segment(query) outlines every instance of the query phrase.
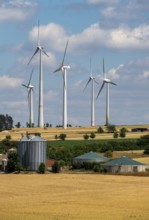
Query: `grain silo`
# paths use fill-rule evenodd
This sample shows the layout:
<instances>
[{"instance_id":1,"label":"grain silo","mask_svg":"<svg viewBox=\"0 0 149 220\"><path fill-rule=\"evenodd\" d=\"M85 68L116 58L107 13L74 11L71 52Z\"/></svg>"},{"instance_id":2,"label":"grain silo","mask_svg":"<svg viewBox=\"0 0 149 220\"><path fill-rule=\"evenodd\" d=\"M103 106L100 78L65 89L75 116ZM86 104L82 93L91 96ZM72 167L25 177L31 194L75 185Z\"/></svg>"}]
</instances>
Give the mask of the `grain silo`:
<instances>
[{"instance_id":1,"label":"grain silo","mask_svg":"<svg viewBox=\"0 0 149 220\"><path fill-rule=\"evenodd\" d=\"M29 136L25 136L27 137L22 137L18 144L18 153L20 161L23 166L27 168L31 168L31 170L38 170L40 163L46 163L46 141L40 137L38 136L31 137Z\"/></svg>"}]
</instances>

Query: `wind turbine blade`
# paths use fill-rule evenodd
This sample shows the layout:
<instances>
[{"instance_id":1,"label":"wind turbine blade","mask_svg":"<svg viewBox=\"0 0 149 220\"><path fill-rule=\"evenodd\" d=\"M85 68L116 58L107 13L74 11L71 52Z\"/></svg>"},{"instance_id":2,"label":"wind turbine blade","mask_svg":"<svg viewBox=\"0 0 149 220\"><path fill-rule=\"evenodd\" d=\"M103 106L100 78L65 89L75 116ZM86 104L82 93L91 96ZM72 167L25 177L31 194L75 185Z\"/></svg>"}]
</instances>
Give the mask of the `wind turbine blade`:
<instances>
[{"instance_id":1,"label":"wind turbine blade","mask_svg":"<svg viewBox=\"0 0 149 220\"><path fill-rule=\"evenodd\" d=\"M25 87L28 88L28 86L24 84L21 85Z\"/></svg>"},{"instance_id":2,"label":"wind turbine blade","mask_svg":"<svg viewBox=\"0 0 149 220\"><path fill-rule=\"evenodd\" d=\"M37 47L34 53L28 63L28 65L29 65L31 61L38 51L40 49Z\"/></svg>"},{"instance_id":3,"label":"wind turbine blade","mask_svg":"<svg viewBox=\"0 0 149 220\"><path fill-rule=\"evenodd\" d=\"M86 85L83 91L83 93L90 82L91 81L91 77L90 77L87 83L86 84Z\"/></svg>"},{"instance_id":4,"label":"wind turbine blade","mask_svg":"<svg viewBox=\"0 0 149 220\"><path fill-rule=\"evenodd\" d=\"M99 85L99 84L96 80L95 78L93 79L95 83Z\"/></svg>"},{"instance_id":5,"label":"wind turbine blade","mask_svg":"<svg viewBox=\"0 0 149 220\"><path fill-rule=\"evenodd\" d=\"M28 84L29 87L31 80L34 69L33 67L30 77Z\"/></svg>"},{"instance_id":6,"label":"wind turbine blade","mask_svg":"<svg viewBox=\"0 0 149 220\"><path fill-rule=\"evenodd\" d=\"M53 72L53 73L61 71L62 66L60 66L60 67Z\"/></svg>"},{"instance_id":7,"label":"wind turbine blade","mask_svg":"<svg viewBox=\"0 0 149 220\"><path fill-rule=\"evenodd\" d=\"M105 82L104 81L100 89L96 98L97 99L102 90L104 86Z\"/></svg>"},{"instance_id":8,"label":"wind turbine blade","mask_svg":"<svg viewBox=\"0 0 149 220\"><path fill-rule=\"evenodd\" d=\"M66 44L66 45L63 58L61 66L65 65L64 64L64 62L65 58L68 45L69 39Z\"/></svg>"},{"instance_id":9,"label":"wind turbine blade","mask_svg":"<svg viewBox=\"0 0 149 220\"><path fill-rule=\"evenodd\" d=\"M50 56L43 50L45 49L40 50L48 57Z\"/></svg>"},{"instance_id":10,"label":"wind turbine blade","mask_svg":"<svg viewBox=\"0 0 149 220\"><path fill-rule=\"evenodd\" d=\"M111 80L109 83L114 85L116 86L118 85L113 82Z\"/></svg>"},{"instance_id":11,"label":"wind turbine blade","mask_svg":"<svg viewBox=\"0 0 149 220\"><path fill-rule=\"evenodd\" d=\"M37 41L39 47L40 45L40 21L38 19L38 43Z\"/></svg>"}]
</instances>

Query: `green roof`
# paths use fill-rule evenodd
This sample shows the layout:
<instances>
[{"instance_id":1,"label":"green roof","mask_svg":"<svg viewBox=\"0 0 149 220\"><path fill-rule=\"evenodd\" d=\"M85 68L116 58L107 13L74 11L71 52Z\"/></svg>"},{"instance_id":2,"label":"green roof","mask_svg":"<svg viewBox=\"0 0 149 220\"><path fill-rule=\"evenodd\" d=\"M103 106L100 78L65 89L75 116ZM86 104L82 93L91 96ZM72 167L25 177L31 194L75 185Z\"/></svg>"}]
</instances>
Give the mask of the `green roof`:
<instances>
[{"instance_id":1,"label":"green roof","mask_svg":"<svg viewBox=\"0 0 149 220\"><path fill-rule=\"evenodd\" d=\"M101 155L97 153L93 152L88 152L90 153L86 153L77 157L73 158L76 159L84 159L88 160L93 159L98 159L107 160L108 158Z\"/></svg>"},{"instance_id":2,"label":"green roof","mask_svg":"<svg viewBox=\"0 0 149 220\"><path fill-rule=\"evenodd\" d=\"M146 165L142 163L141 163L130 158L125 156L122 157L117 159L115 159L105 163L104 165L110 166L119 165Z\"/></svg>"}]
</instances>

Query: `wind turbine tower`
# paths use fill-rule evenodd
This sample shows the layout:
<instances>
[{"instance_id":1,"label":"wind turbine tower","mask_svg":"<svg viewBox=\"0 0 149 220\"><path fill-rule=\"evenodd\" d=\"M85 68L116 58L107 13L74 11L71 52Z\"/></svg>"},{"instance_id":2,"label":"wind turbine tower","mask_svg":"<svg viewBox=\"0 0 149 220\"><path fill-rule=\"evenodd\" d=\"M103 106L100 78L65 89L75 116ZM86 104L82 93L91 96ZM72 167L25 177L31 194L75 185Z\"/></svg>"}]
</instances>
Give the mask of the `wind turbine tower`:
<instances>
[{"instance_id":1,"label":"wind turbine tower","mask_svg":"<svg viewBox=\"0 0 149 220\"><path fill-rule=\"evenodd\" d=\"M23 85L26 89L27 87L28 95L28 100L29 114L29 123L30 127L32 127L34 122L33 121L33 90L34 86L32 85L31 84L31 80L33 72L33 70L32 70L28 84L29 85L22 84L22 87Z\"/></svg>"},{"instance_id":2,"label":"wind turbine tower","mask_svg":"<svg viewBox=\"0 0 149 220\"><path fill-rule=\"evenodd\" d=\"M94 82L98 84L99 83L95 80L95 76L94 78L92 74L92 70L91 57L90 60L90 76L83 91L85 91L86 88L91 81L91 126L95 126L95 122L94 107Z\"/></svg>"},{"instance_id":3,"label":"wind turbine tower","mask_svg":"<svg viewBox=\"0 0 149 220\"><path fill-rule=\"evenodd\" d=\"M44 49L40 44L40 35L39 30L40 32L39 25L39 20L38 23L38 40L37 47L34 53L28 63L29 65L31 61L35 55L39 52L39 97L38 112L38 127L44 127L44 123L43 108L43 80L42 65L42 54L44 54L48 57L49 57L47 53L46 53Z\"/></svg>"},{"instance_id":4,"label":"wind turbine tower","mask_svg":"<svg viewBox=\"0 0 149 220\"><path fill-rule=\"evenodd\" d=\"M109 121L109 84L117 85L109 79L107 78L106 77L105 69L104 64L104 58L103 60L103 82L101 87L99 91L96 99L97 99L105 85L106 85L106 124L104 125L108 126L110 124Z\"/></svg>"},{"instance_id":5,"label":"wind turbine tower","mask_svg":"<svg viewBox=\"0 0 149 220\"><path fill-rule=\"evenodd\" d=\"M62 62L59 68L57 68L54 72L54 73L57 72L61 71L62 72L63 80L63 117L62 115L63 121L63 128L66 129L67 127L67 70L71 68L70 67L69 65L64 65L65 58L68 45L68 42L70 41L67 41L63 57Z\"/></svg>"}]
</instances>

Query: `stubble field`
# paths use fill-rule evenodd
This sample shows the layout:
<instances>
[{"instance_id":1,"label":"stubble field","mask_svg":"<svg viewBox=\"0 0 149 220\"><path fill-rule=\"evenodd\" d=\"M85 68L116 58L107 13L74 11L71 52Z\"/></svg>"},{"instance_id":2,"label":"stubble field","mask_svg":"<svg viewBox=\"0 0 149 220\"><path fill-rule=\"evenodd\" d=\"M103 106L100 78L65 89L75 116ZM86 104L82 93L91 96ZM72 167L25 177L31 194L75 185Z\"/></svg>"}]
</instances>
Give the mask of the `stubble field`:
<instances>
[{"instance_id":1,"label":"stubble field","mask_svg":"<svg viewBox=\"0 0 149 220\"><path fill-rule=\"evenodd\" d=\"M149 177L120 176L95 174L66 174L62 173L60 174L47 174L43 175L35 174L16 174L0 175L1 184L0 185L0 219L3 220L67 220L127 220L131 219L140 220L149 220L149 210L148 206L149 202Z\"/></svg>"}]
</instances>

